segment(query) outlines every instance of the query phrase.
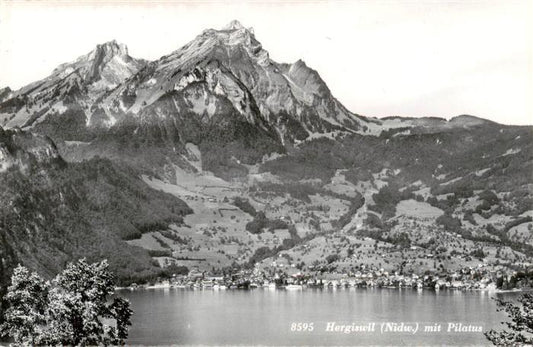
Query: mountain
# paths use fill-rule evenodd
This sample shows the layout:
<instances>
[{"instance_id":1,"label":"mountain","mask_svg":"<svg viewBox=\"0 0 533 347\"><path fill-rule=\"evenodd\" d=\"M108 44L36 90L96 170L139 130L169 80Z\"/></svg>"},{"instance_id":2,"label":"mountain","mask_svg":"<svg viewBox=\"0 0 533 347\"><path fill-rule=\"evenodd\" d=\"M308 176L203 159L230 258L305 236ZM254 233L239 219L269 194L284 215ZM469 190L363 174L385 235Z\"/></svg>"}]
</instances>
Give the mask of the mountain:
<instances>
[{"instance_id":1,"label":"mountain","mask_svg":"<svg viewBox=\"0 0 533 347\"><path fill-rule=\"evenodd\" d=\"M357 131L365 124L365 120L349 112L334 98L326 85L317 72L309 68L300 60L293 64L279 64L270 59L268 53L256 39L252 29L245 28L235 20L221 30L207 30L183 47L148 65L142 72L104 98L101 107L108 119L122 119L128 112L138 117L146 116L146 110L157 106L162 97L170 93L174 96L177 112L191 112L199 116L211 117L221 109L221 97L229 102L235 111L250 123L263 126L265 121L272 125L284 139L292 140L296 138L303 139L310 133L331 131L337 129ZM159 114L160 117L171 116L167 114ZM180 98L184 98L187 102L179 102Z\"/></svg>"},{"instance_id":2,"label":"mountain","mask_svg":"<svg viewBox=\"0 0 533 347\"><path fill-rule=\"evenodd\" d=\"M128 158L127 153L109 150L125 144L109 143L110 137L135 138L137 142L125 146L147 146L166 151L165 158L150 164L151 167L167 167L174 164L183 166L184 145L189 142L199 146L206 157L211 157L204 169L213 171L228 178L246 175L246 169L241 163L252 164L257 162L265 155L285 152L285 146L305 139L314 134L337 132L370 132L369 126L378 122L351 113L336 100L319 74L300 60L292 64L279 64L270 59L268 53L256 39L252 30L235 21L221 30L207 30L183 47L155 61L147 63L128 57L126 47L112 42L99 46L92 52L71 63L60 65L50 77L21 89L0 104L0 121L7 127L19 126L51 136L55 141L84 141L93 143L83 153L84 157L103 152L112 158ZM225 155L211 151L213 147L224 148Z\"/></svg>"},{"instance_id":3,"label":"mountain","mask_svg":"<svg viewBox=\"0 0 533 347\"><path fill-rule=\"evenodd\" d=\"M255 37L253 29L243 27L237 20L220 30L208 29L181 48L152 62L133 59L128 54L126 47L113 41L102 45L74 62L61 65L47 78L16 91L0 104L0 119L8 127L18 126L49 136L55 140L68 160L80 160L97 155L127 162L131 165L143 168L144 172L172 178L175 165L190 171L195 169L189 163L188 143L198 146L204 158L202 168L226 179L243 178L249 173L246 165L256 164L266 156L276 153L283 154L294 145L317 136L336 136L346 134L379 135L382 131L407 132L429 132L473 126L475 122L464 123L439 119L405 119L393 118L380 120L360 116L350 112L334 97L318 73L300 60L292 64L275 63ZM83 146L68 147L74 142Z\"/></svg>"},{"instance_id":4,"label":"mountain","mask_svg":"<svg viewBox=\"0 0 533 347\"><path fill-rule=\"evenodd\" d=\"M114 40L97 46L93 51L80 57L73 62L60 65L47 78L30 84L10 94L0 105L0 123L7 127L30 127L47 118L75 111L86 113L95 100L110 90L116 87L126 79L137 72L145 65L145 61L135 59L128 55L128 51L125 45L119 44Z\"/></svg>"},{"instance_id":5,"label":"mountain","mask_svg":"<svg viewBox=\"0 0 533 347\"><path fill-rule=\"evenodd\" d=\"M496 271L529 268L533 257L533 132L531 126L506 126L467 114L448 119L432 117L412 118L403 117L369 118L348 111L333 95L318 73L300 60L292 64L274 62L250 29L235 21L220 30L206 29L188 44L150 63L129 57L126 47L111 41L72 62L59 66L49 77L16 91L6 90L0 100L0 120L6 127L0 140L2 205L4 228L3 252L46 273L54 273L59 265L51 259L67 260L81 255L109 257L122 278L139 281L174 265L211 271L246 266L269 268L283 264L289 269L353 272L371 268L392 271L444 273L480 266Z\"/></svg>"}]
</instances>

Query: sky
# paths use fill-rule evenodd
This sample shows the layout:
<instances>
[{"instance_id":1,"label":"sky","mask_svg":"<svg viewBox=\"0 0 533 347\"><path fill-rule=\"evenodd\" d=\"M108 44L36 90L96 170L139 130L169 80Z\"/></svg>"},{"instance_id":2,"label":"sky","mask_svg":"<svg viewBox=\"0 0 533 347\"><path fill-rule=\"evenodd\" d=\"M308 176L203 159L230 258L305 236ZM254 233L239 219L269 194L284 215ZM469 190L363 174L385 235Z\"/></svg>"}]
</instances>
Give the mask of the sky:
<instances>
[{"instance_id":1,"label":"sky","mask_svg":"<svg viewBox=\"0 0 533 347\"><path fill-rule=\"evenodd\" d=\"M176 50L208 28L221 28L235 18L247 27L253 27L257 38L275 61L291 63L301 59L320 73L335 97L353 112L368 116L407 116L411 117L432 116L448 118L467 113L505 124L533 125L533 1L459 1L415 0L363 1L183 1L54 1L0 0L0 85L16 89L50 74L55 67L89 52L98 44L114 39L127 45L131 56L152 60Z\"/></svg>"}]
</instances>

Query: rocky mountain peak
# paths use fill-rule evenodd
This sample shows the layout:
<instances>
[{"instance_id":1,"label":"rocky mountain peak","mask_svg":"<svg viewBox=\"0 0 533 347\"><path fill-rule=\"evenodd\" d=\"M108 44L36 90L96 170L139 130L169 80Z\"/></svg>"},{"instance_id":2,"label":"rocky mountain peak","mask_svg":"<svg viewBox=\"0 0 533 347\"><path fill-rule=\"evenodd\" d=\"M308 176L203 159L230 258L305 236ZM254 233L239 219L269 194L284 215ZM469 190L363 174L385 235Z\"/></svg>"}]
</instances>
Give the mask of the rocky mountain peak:
<instances>
[{"instance_id":1,"label":"rocky mountain peak","mask_svg":"<svg viewBox=\"0 0 533 347\"><path fill-rule=\"evenodd\" d=\"M90 82L99 79L101 76L101 72L103 71L107 64L114 60L116 61L117 68L121 65L126 65L132 61L132 59L128 54L128 50L126 45L117 43L116 39L102 44L97 45L96 48L85 57L91 64L87 76L87 81Z\"/></svg>"},{"instance_id":2,"label":"rocky mountain peak","mask_svg":"<svg viewBox=\"0 0 533 347\"><path fill-rule=\"evenodd\" d=\"M128 49L126 45L119 43L115 40L111 40L102 44L98 44L94 50L89 55L94 59L101 57L112 57L116 55L123 56L123 57L128 56Z\"/></svg>"},{"instance_id":3,"label":"rocky mountain peak","mask_svg":"<svg viewBox=\"0 0 533 347\"><path fill-rule=\"evenodd\" d=\"M223 30L237 30L244 29L244 26L237 20L232 20L229 24L224 27L223 26Z\"/></svg>"},{"instance_id":4,"label":"rocky mountain peak","mask_svg":"<svg viewBox=\"0 0 533 347\"><path fill-rule=\"evenodd\" d=\"M288 74L292 80L296 81L300 85L309 93L324 96L324 97L330 95L330 91L326 84L321 78L317 71L307 66L303 60L300 59L291 65L288 71Z\"/></svg>"},{"instance_id":5,"label":"rocky mountain peak","mask_svg":"<svg viewBox=\"0 0 533 347\"><path fill-rule=\"evenodd\" d=\"M212 29L207 30L201 35L202 39L213 40L222 45L229 46L236 46L240 45L252 50L255 54L262 50L261 44L256 40L253 28L245 28L238 20L234 20L220 30Z\"/></svg>"}]
</instances>

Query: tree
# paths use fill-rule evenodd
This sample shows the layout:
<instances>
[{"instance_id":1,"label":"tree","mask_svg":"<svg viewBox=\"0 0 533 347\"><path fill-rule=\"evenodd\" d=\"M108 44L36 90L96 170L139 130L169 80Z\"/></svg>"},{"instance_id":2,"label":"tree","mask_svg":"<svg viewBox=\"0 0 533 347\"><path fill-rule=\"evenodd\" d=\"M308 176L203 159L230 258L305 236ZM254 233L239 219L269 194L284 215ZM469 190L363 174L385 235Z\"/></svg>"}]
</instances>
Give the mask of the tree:
<instances>
[{"instance_id":1,"label":"tree","mask_svg":"<svg viewBox=\"0 0 533 347\"><path fill-rule=\"evenodd\" d=\"M74 263L68 264L65 270L54 278L51 282L47 281L20 265L13 271L12 282L5 297L8 307L5 314L5 320L1 327L3 334L13 337L16 343L36 345L122 345L127 337L132 311L129 306L129 302L116 296L111 302L109 297L113 295L114 287L113 276L108 269L107 260L92 264L87 263L84 258Z\"/></svg>"},{"instance_id":2,"label":"tree","mask_svg":"<svg viewBox=\"0 0 533 347\"><path fill-rule=\"evenodd\" d=\"M334 262L339 260L339 255L337 254L330 254L332 255L328 255L326 258L327 263L330 264Z\"/></svg>"},{"instance_id":3,"label":"tree","mask_svg":"<svg viewBox=\"0 0 533 347\"><path fill-rule=\"evenodd\" d=\"M481 259L485 258L485 254L483 250L483 248L478 248L470 252L470 254L471 256L476 258Z\"/></svg>"},{"instance_id":4,"label":"tree","mask_svg":"<svg viewBox=\"0 0 533 347\"><path fill-rule=\"evenodd\" d=\"M50 283L45 281L34 273L30 273L27 269L19 265L14 271L12 277L12 282L5 297L6 302L11 306L5 311L5 322L2 328L2 332L6 333L14 338L16 342L25 343L33 345L38 342L34 339L39 333L39 327L45 324L46 304L45 299L49 291Z\"/></svg>"},{"instance_id":5,"label":"tree","mask_svg":"<svg viewBox=\"0 0 533 347\"><path fill-rule=\"evenodd\" d=\"M501 298L497 298L498 311L505 311L511 321L502 323L506 325L511 330L497 331L492 329L484 334L494 345L501 346L532 345L533 343L533 293L525 293L518 298L519 305L510 301L506 301Z\"/></svg>"}]
</instances>

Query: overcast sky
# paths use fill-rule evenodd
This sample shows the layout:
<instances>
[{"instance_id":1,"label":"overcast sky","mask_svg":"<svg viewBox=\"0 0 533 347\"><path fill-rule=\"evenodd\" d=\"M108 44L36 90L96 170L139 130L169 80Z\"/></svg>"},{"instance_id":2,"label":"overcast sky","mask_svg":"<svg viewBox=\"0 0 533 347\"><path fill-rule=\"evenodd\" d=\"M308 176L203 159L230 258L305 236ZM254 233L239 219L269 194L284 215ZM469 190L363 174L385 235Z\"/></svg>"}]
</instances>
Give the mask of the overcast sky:
<instances>
[{"instance_id":1,"label":"overcast sky","mask_svg":"<svg viewBox=\"0 0 533 347\"><path fill-rule=\"evenodd\" d=\"M462 114L470 114L508 124L533 124L533 1L275 1L253 1L243 2L215 1L97 2L0 0L0 86L9 86L14 89L47 76L59 64L72 60L92 50L96 44L114 39L127 45L131 56L148 59L156 59L184 45L206 28L220 28L235 18L245 26L254 28L256 37L276 62L293 62L300 58L319 72L337 98L351 111L368 116L437 116L447 118Z\"/></svg>"}]
</instances>

